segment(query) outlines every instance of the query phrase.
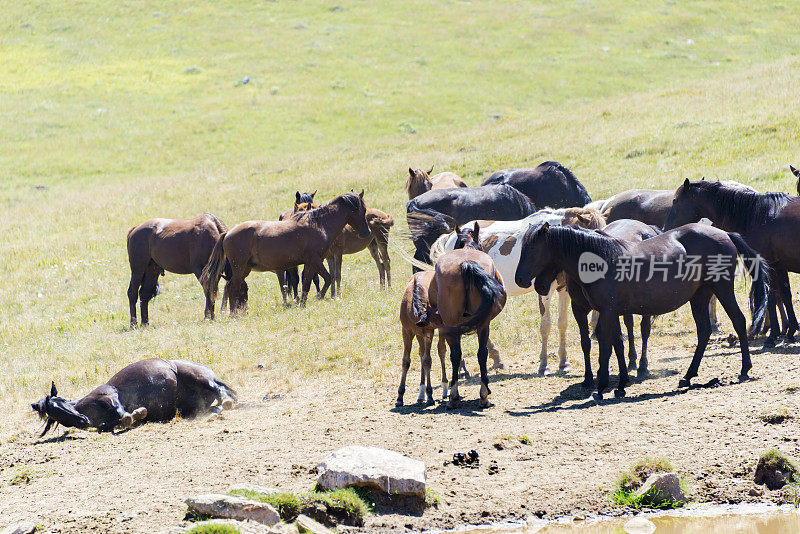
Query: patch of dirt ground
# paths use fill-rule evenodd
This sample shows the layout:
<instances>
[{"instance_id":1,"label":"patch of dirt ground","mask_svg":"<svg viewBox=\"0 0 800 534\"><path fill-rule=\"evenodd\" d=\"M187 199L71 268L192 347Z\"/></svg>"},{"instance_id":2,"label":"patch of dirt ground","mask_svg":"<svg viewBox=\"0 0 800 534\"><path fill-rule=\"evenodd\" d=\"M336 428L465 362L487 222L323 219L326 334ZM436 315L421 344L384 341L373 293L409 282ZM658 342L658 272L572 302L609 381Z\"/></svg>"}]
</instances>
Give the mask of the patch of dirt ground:
<instances>
[{"instance_id":1,"label":"patch of dirt ground","mask_svg":"<svg viewBox=\"0 0 800 534\"><path fill-rule=\"evenodd\" d=\"M506 357L509 369L492 374L492 407L481 410L476 379L461 383L465 400L459 410L447 412L443 406L393 408L397 384L370 381L339 383L326 377L277 398L265 398L255 382L240 391L241 406L217 420L180 420L167 424L148 424L117 435L72 431L38 440L39 421L30 418L30 431L3 445L0 457L0 525L28 519L53 532L89 531L146 532L183 523L186 497L199 492L223 492L233 483L251 483L304 492L315 484L314 466L328 453L349 443L394 449L427 463L428 487L440 495L442 503L418 516L376 513L367 519L366 531L443 528L515 518L622 513L608 498L617 474L646 456L665 456L687 480L692 500L717 502L784 501L787 493L765 491L764 496L751 496L753 472L760 454L773 446L800 457L800 423L796 417L777 424L765 424L760 417L765 408L775 407L799 413L800 355L793 345L763 353L756 342L750 381L737 383L740 353L717 338L709 348L695 383L720 378L720 386L677 391L677 381L689 364L692 348L667 347L669 336L653 336L650 354L652 378L630 385L626 399L609 399L597 407L580 388L582 365L565 376L536 377L537 358ZM444 464L455 452L474 449L481 455L478 470ZM417 387L410 382L406 396L407 405L415 400ZM467 361L471 369L477 368L473 353ZM519 442L521 435L530 437L530 445ZM434 364L434 382L439 380L438 364ZM417 360L409 376L416 378Z\"/></svg>"}]
</instances>

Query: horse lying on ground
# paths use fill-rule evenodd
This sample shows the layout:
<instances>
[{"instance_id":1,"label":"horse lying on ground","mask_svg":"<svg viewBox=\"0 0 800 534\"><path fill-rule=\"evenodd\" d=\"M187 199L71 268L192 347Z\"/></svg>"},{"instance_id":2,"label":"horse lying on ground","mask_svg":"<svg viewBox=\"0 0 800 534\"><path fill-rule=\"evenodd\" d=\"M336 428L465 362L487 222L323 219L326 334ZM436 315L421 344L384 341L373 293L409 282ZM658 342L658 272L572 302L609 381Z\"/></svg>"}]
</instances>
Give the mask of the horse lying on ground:
<instances>
[{"instance_id":1,"label":"horse lying on ground","mask_svg":"<svg viewBox=\"0 0 800 534\"><path fill-rule=\"evenodd\" d=\"M516 276L516 283L522 287L529 286L535 277L535 289L542 295L547 294L555 277L562 271L578 282L590 307L599 311L598 335L600 347L600 364L597 387L592 397L598 402L609 382L609 361L614 340L619 338L619 316L624 314L659 315L672 311L690 301L697 328L698 342L691 364L678 387L687 387L697 372L711 333L710 320L707 312L710 296L714 293L730 318L738 337L742 353L740 380L747 380L751 364L744 316L738 306L734 292L734 282L737 258L739 253L758 267L754 282L759 305L753 322L760 326L767 306L769 267L741 237L707 225L689 224L639 242L629 242L571 227L550 227L547 223L529 229L523 238L523 250ZM606 264L609 274L614 267L618 271L635 258L640 259L640 273L659 273L649 278L632 272L630 276L603 276L591 282L580 281L579 257L589 251ZM628 378L624 355L617 352L620 376L615 396L623 398ZM691 276L685 276L687 261L691 261L698 257L699 270ZM720 258L726 259L725 263L716 262Z\"/></svg>"},{"instance_id":2,"label":"horse lying on ground","mask_svg":"<svg viewBox=\"0 0 800 534\"><path fill-rule=\"evenodd\" d=\"M237 398L236 392L218 379L210 368L204 365L182 360L146 359L127 366L113 376L107 383L96 388L80 400L72 401L59 397L54 382L49 395L30 405L47 422L41 437L50 430L53 424L84 429L93 428L100 432L129 427L135 422L144 420L164 422L173 419L178 412L184 417L192 417L207 412L218 413L223 409L231 409Z\"/></svg>"},{"instance_id":3,"label":"horse lying on ground","mask_svg":"<svg viewBox=\"0 0 800 534\"><path fill-rule=\"evenodd\" d=\"M581 208L550 209L546 208L518 221L499 221L481 225L481 221L470 221L462 229L473 229L479 226L483 249L492 259L497 270L501 276L508 296L517 296L534 291L531 287L523 288L514 283L514 279L521 252L522 237L530 226L547 222L552 225L566 224L593 229L605 227L605 222L598 211ZM549 373L547 345L551 326L550 302L553 295L558 291L559 371L569 370L566 348L566 333L568 320L569 298L563 276L554 282L548 295L539 297L541 348L539 358L538 375L543 376ZM431 248L431 258L434 262L447 251L454 250L458 236L455 232L439 237Z\"/></svg>"},{"instance_id":4,"label":"horse lying on ground","mask_svg":"<svg viewBox=\"0 0 800 534\"><path fill-rule=\"evenodd\" d=\"M460 399L458 392L458 370L462 364L461 335L473 330L477 333L479 346L477 354L481 377L480 402L482 407L488 406L489 384L487 364L490 321L502 311L506 301L506 293L501 278L488 254L481 250L478 228L467 231L457 231L460 237L455 250L445 253L436 262L434 279L430 286L428 298L432 311L429 315L429 322L441 325L440 334L444 336L450 351L452 368L448 407L456 407ZM417 310L423 305L417 303ZM424 321L420 321L420 326L424 326Z\"/></svg>"},{"instance_id":5,"label":"horse lying on ground","mask_svg":"<svg viewBox=\"0 0 800 534\"><path fill-rule=\"evenodd\" d=\"M282 221L250 221L241 223L226 233L221 235L201 276L201 282L208 292L214 291L224 270L230 266L231 277L226 286L231 303L231 314L247 311L247 284L245 280L251 271L282 271L303 264L303 284L300 304L305 305L314 274L322 276L324 284L316 298L323 298L333 280L322 263L331 245L348 223L355 228L364 239L369 235L369 227L365 219L366 209L362 193L348 193L338 196L325 205L307 212L299 212Z\"/></svg>"},{"instance_id":6,"label":"horse lying on ground","mask_svg":"<svg viewBox=\"0 0 800 534\"><path fill-rule=\"evenodd\" d=\"M141 299L141 320L143 326L149 324L148 303L158 292L158 279L166 271L178 274L193 274L199 279L203 270L220 235L228 229L215 215L207 213L191 219L168 219L160 218L152 219L131 228L127 235L127 247L131 276L128 292L131 328L137 326L136 306L137 296ZM205 307L205 318L214 319L214 302L216 298L216 289L212 290L204 288L206 300Z\"/></svg>"},{"instance_id":7,"label":"horse lying on ground","mask_svg":"<svg viewBox=\"0 0 800 534\"><path fill-rule=\"evenodd\" d=\"M451 172L445 172L439 173L431 177L430 175L433 171L433 165L430 170L426 171L419 169L416 170L409 168L409 176L405 184L405 188L408 194L410 200L426 192L434 189L463 188L468 187L465 181L456 174Z\"/></svg>"},{"instance_id":8,"label":"horse lying on ground","mask_svg":"<svg viewBox=\"0 0 800 534\"><path fill-rule=\"evenodd\" d=\"M706 181L691 182L687 179L676 191L673 204L664 228L673 228L704 217L710 219L715 226L730 232L736 232L774 268L774 275L769 314L771 331L766 341L767 346L774 346L780 333L777 317L776 305L778 300L783 302L788 320L788 327L784 337L791 341L799 328L792 304L792 298L788 272L800 272L800 249L795 246L795 238L800 232L800 198L782 193L758 193L731 187L720 182ZM760 329L753 325L751 331L756 332Z\"/></svg>"},{"instance_id":9,"label":"horse lying on ground","mask_svg":"<svg viewBox=\"0 0 800 534\"><path fill-rule=\"evenodd\" d=\"M547 161L531 169L507 169L495 172L481 186L504 184L514 187L528 197L532 203L540 209L546 206L553 208L582 207L592 201L585 188L577 179L571 171L556 161ZM483 217L472 217L476 219Z\"/></svg>"}]
</instances>

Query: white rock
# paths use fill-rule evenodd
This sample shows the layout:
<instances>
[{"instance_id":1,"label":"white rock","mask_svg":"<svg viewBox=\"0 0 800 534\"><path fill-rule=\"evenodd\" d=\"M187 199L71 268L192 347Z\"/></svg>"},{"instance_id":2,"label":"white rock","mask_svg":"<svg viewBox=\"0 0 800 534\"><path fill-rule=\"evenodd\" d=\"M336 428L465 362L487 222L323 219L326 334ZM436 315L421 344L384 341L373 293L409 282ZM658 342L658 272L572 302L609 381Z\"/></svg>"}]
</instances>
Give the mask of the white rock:
<instances>
[{"instance_id":1,"label":"white rock","mask_svg":"<svg viewBox=\"0 0 800 534\"><path fill-rule=\"evenodd\" d=\"M656 529L656 525L651 521L643 517L635 517L624 524L623 529L627 534L652 534Z\"/></svg>"},{"instance_id":2,"label":"white rock","mask_svg":"<svg viewBox=\"0 0 800 534\"><path fill-rule=\"evenodd\" d=\"M635 493L636 496L647 496L649 500L656 504L679 503L686 503L687 499L681 487L679 478L676 473L657 473L649 476L642 486Z\"/></svg>"},{"instance_id":3,"label":"white rock","mask_svg":"<svg viewBox=\"0 0 800 534\"><path fill-rule=\"evenodd\" d=\"M186 499L186 503L191 510L199 514L216 518L232 519L242 521L248 520L271 526L280 522L280 517L276 509L269 504L234 496L215 494L205 494Z\"/></svg>"},{"instance_id":4,"label":"white rock","mask_svg":"<svg viewBox=\"0 0 800 534\"><path fill-rule=\"evenodd\" d=\"M32 534L36 529L35 523L27 521L23 521L10 525L2 530L1 534Z\"/></svg>"},{"instance_id":5,"label":"white rock","mask_svg":"<svg viewBox=\"0 0 800 534\"><path fill-rule=\"evenodd\" d=\"M334 534L334 532L308 516L301 514L297 518L295 522L299 530L306 534Z\"/></svg>"},{"instance_id":6,"label":"white rock","mask_svg":"<svg viewBox=\"0 0 800 534\"><path fill-rule=\"evenodd\" d=\"M332 453L318 465L318 483L324 488L330 490L339 489L351 486L374 486L390 494L412 495L424 498L426 481L425 464L396 452L374 447L346 446Z\"/></svg>"}]
</instances>

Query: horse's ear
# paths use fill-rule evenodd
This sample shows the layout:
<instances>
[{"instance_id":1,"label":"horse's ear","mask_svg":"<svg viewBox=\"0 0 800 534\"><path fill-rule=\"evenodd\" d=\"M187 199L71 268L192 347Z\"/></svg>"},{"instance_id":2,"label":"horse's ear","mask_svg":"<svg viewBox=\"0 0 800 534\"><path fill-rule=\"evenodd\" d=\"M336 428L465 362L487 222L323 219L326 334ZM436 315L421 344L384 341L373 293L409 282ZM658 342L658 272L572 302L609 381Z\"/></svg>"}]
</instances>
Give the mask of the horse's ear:
<instances>
[{"instance_id":1,"label":"horse's ear","mask_svg":"<svg viewBox=\"0 0 800 534\"><path fill-rule=\"evenodd\" d=\"M546 222L542 225L541 230L543 232L547 232L550 226L549 222Z\"/></svg>"},{"instance_id":2,"label":"horse's ear","mask_svg":"<svg viewBox=\"0 0 800 534\"><path fill-rule=\"evenodd\" d=\"M413 169L409 167L408 172L409 170L409 175L411 176L415 176L415 173Z\"/></svg>"},{"instance_id":3,"label":"horse's ear","mask_svg":"<svg viewBox=\"0 0 800 534\"><path fill-rule=\"evenodd\" d=\"M476 223L473 228L470 232L475 242L480 245L480 239L479 235L480 229L479 225Z\"/></svg>"},{"instance_id":4,"label":"horse's ear","mask_svg":"<svg viewBox=\"0 0 800 534\"><path fill-rule=\"evenodd\" d=\"M792 166L791 164L790 166L790 170L793 174L799 178L800 178L800 171Z\"/></svg>"},{"instance_id":5,"label":"horse's ear","mask_svg":"<svg viewBox=\"0 0 800 534\"><path fill-rule=\"evenodd\" d=\"M312 200L313 200L318 190L314 190L314 192L310 195Z\"/></svg>"},{"instance_id":6,"label":"horse's ear","mask_svg":"<svg viewBox=\"0 0 800 534\"><path fill-rule=\"evenodd\" d=\"M428 175L431 175L433 171L434 167L434 165L432 165L432 166L428 172Z\"/></svg>"},{"instance_id":7,"label":"horse's ear","mask_svg":"<svg viewBox=\"0 0 800 534\"><path fill-rule=\"evenodd\" d=\"M579 220L585 223L587 223L591 221L591 217L590 216L585 214L577 213L576 216Z\"/></svg>"},{"instance_id":8,"label":"horse's ear","mask_svg":"<svg viewBox=\"0 0 800 534\"><path fill-rule=\"evenodd\" d=\"M359 196L363 201L364 194L364 190L363 187L360 193L359 192Z\"/></svg>"},{"instance_id":9,"label":"horse's ear","mask_svg":"<svg viewBox=\"0 0 800 534\"><path fill-rule=\"evenodd\" d=\"M301 202L301 193L298 191L296 191L296 198L295 203L298 204Z\"/></svg>"},{"instance_id":10,"label":"horse's ear","mask_svg":"<svg viewBox=\"0 0 800 534\"><path fill-rule=\"evenodd\" d=\"M57 396L57 391L56 387L53 380L51 383L51 387L50 396Z\"/></svg>"},{"instance_id":11,"label":"horse's ear","mask_svg":"<svg viewBox=\"0 0 800 534\"><path fill-rule=\"evenodd\" d=\"M691 186L690 181L686 178L683 185L684 188L687 189Z\"/></svg>"}]
</instances>

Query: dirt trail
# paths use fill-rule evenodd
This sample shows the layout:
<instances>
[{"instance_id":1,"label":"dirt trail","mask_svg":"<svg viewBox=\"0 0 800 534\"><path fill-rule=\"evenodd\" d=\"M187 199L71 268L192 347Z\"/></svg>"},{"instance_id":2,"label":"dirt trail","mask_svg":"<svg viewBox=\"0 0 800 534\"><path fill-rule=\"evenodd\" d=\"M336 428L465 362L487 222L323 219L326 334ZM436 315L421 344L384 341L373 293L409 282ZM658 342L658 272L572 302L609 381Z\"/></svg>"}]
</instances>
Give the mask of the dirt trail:
<instances>
[{"instance_id":1,"label":"dirt trail","mask_svg":"<svg viewBox=\"0 0 800 534\"><path fill-rule=\"evenodd\" d=\"M23 518L56 532L88 531L143 532L181 523L185 511L184 498L197 492L224 491L233 482L270 485L293 491L307 491L316 481L310 469L329 452L348 443L392 448L427 462L428 487L441 495L441 504L419 516L371 515L366 524L368 530L444 527L535 515L548 517L620 512L607 498L616 474L645 456L665 456L687 478L693 500L730 502L785 499L780 492L768 492L762 497L749 496L756 459L765 450L773 446L800 457L800 420L796 418L775 426L760 422L760 414L769 408L782 408L797 415L800 402L800 358L797 347L779 348L768 354L756 348L752 381L735 383L740 353L716 341L704 359L698 384L719 376L721 387L676 392L677 377L689 366L690 350L658 351L669 342L656 336L650 356L653 378L630 386L627 398L596 406L580 391L581 368L565 376L535 377L536 359L510 360L511 368L492 377L493 407L480 411L475 379L460 389L466 400L459 411L446 412L443 406L392 409L397 383L332 383L322 379L275 399L265 400L255 381L240 389L242 406L216 421L177 421L167 424L148 424L116 436L77 431L40 441L34 436L39 424L31 418L30 432L3 446L0 458L0 526ZM481 466L475 470L443 465L455 452L474 449L480 452ZM8 480L22 473L30 475L30 482L11 485ZM405 400L414 402L416 388L411 386ZM519 444L518 436L529 436L532 445ZM493 460L500 469L497 474L488 474ZM503 441L502 451L493 445Z\"/></svg>"}]
</instances>

